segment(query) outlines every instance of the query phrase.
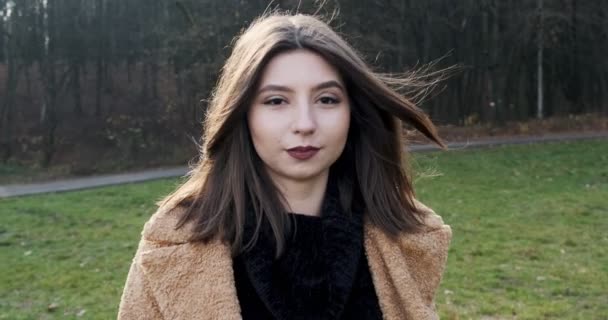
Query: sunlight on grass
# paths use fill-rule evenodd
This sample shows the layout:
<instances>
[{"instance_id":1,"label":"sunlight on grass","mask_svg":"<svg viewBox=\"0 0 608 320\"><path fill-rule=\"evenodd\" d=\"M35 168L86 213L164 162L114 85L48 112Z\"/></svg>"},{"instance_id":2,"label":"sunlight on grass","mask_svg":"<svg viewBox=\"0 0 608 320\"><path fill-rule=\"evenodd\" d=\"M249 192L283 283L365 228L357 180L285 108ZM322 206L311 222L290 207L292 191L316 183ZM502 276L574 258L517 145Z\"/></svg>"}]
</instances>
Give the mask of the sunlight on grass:
<instances>
[{"instance_id":1,"label":"sunlight on grass","mask_svg":"<svg viewBox=\"0 0 608 320\"><path fill-rule=\"evenodd\" d=\"M442 319L530 319L549 318L572 319L598 319L607 314L608 287L608 218L608 143L603 140L570 143L500 147L494 149L416 154L414 166L418 173L415 184L419 198L442 216L452 226L454 235L444 279L436 297ZM171 179L145 183L59 194L0 200L0 259L4 272L0 273L0 319L114 319L124 282L143 224L154 211L154 201L174 188L178 180Z\"/></svg>"}]
</instances>

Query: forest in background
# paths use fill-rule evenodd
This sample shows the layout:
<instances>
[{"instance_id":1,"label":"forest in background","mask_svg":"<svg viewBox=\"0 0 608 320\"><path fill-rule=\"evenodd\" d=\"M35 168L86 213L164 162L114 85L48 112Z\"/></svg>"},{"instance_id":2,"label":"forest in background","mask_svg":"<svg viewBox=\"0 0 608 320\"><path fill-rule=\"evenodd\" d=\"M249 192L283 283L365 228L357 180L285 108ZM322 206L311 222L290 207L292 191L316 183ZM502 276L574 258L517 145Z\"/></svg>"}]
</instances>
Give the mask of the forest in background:
<instances>
[{"instance_id":1,"label":"forest in background","mask_svg":"<svg viewBox=\"0 0 608 320\"><path fill-rule=\"evenodd\" d=\"M460 70L447 80L421 105L437 124L471 125L478 123L500 124L537 117L539 60L543 70L543 117L591 113L608 114L608 2L603 0L383 0L285 1L239 0L0 0L0 163L23 163L45 167L55 164L67 164L75 173L92 171L103 162L122 162L148 166L171 163L183 163L195 154L205 108L205 101L214 85L219 71L231 48L232 39L255 18L270 8L308 13L317 13L332 19L330 24L350 41L377 72L404 73L434 62L435 69L458 65Z\"/></svg>"}]
</instances>

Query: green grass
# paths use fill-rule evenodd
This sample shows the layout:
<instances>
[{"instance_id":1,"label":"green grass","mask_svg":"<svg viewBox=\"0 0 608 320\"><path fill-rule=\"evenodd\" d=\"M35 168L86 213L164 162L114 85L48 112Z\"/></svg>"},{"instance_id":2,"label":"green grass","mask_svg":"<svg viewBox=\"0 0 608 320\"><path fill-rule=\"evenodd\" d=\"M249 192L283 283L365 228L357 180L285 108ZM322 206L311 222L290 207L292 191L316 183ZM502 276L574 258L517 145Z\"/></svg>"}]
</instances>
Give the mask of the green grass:
<instances>
[{"instance_id":1,"label":"green grass","mask_svg":"<svg viewBox=\"0 0 608 320\"><path fill-rule=\"evenodd\" d=\"M86 310L82 318L103 319L115 318L116 310L128 268L136 248L143 224L154 210L154 201L161 195L170 191L175 184L175 180L161 180L149 183L136 184L60 194L0 200L0 263L3 271L0 275L0 319L70 319ZM50 304L57 304L55 311L47 311Z\"/></svg>"},{"instance_id":2,"label":"green grass","mask_svg":"<svg viewBox=\"0 0 608 320\"><path fill-rule=\"evenodd\" d=\"M419 198L437 212L452 226L454 234L446 272L436 300L443 319L603 319L608 313L608 215L608 143L604 141L501 147L494 149L415 154L415 169L424 173L416 178L415 184ZM0 309L0 319L69 319L73 318L114 319L124 282L143 224L154 210L154 201L174 188L177 180L161 180L154 182L60 194L0 200Z\"/></svg>"},{"instance_id":3,"label":"green grass","mask_svg":"<svg viewBox=\"0 0 608 320\"><path fill-rule=\"evenodd\" d=\"M451 153L418 155L418 168L431 172L433 168L440 174L431 178L418 178L416 186L421 200L431 206L453 229L453 240L442 286L436 297L443 318L450 319L525 319L605 319L608 315L608 174L608 143L603 141L501 147L493 149Z\"/></svg>"}]
</instances>

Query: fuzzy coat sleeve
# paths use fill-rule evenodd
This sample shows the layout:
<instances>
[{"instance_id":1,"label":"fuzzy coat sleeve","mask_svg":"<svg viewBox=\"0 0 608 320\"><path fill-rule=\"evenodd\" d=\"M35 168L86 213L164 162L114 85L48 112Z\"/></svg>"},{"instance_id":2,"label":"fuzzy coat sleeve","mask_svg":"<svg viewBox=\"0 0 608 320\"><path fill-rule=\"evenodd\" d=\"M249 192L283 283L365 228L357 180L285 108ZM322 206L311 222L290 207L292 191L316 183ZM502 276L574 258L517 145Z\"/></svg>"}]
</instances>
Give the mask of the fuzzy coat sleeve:
<instances>
[{"instance_id":1,"label":"fuzzy coat sleeve","mask_svg":"<svg viewBox=\"0 0 608 320\"><path fill-rule=\"evenodd\" d=\"M160 320L164 319L160 311L158 304L153 295L141 266L141 254L158 246L152 242L142 238L140 242L136 253L131 265L121 299L117 319L121 320L140 319Z\"/></svg>"}]
</instances>

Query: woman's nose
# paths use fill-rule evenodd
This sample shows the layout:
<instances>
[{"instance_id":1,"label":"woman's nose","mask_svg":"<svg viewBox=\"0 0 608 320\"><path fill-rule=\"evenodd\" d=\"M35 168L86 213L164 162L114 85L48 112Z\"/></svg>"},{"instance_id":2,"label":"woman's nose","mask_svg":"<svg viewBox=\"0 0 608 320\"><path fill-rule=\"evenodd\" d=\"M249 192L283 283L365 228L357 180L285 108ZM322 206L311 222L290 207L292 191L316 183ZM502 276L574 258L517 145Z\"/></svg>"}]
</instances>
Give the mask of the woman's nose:
<instances>
[{"instance_id":1,"label":"woman's nose","mask_svg":"<svg viewBox=\"0 0 608 320\"><path fill-rule=\"evenodd\" d=\"M317 127L317 123L316 121L312 104L306 101L298 104L295 111L295 118L293 122L293 129L294 133L298 134L307 135L314 133Z\"/></svg>"}]
</instances>

